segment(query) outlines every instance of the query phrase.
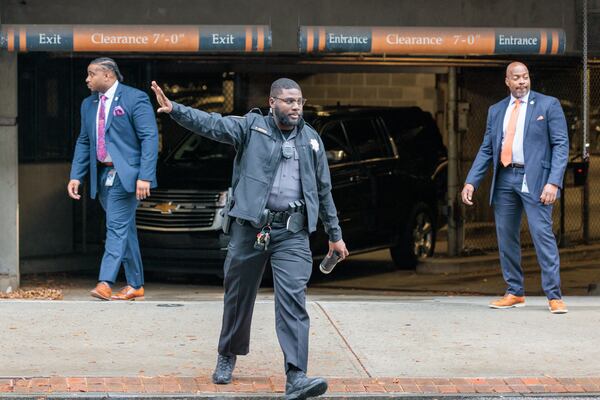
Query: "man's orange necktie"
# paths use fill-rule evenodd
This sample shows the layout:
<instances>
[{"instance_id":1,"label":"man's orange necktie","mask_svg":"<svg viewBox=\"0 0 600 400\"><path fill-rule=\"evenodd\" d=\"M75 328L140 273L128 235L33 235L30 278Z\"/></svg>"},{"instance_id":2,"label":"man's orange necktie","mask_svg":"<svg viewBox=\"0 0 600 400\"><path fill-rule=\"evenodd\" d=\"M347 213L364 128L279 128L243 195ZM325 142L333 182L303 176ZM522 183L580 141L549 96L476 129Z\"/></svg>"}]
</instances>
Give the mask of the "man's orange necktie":
<instances>
[{"instance_id":1,"label":"man's orange necktie","mask_svg":"<svg viewBox=\"0 0 600 400\"><path fill-rule=\"evenodd\" d=\"M516 128L521 100L517 99L516 98L514 107L512 111L506 130L504 141L502 148L501 155L501 164L505 167L512 163L512 149Z\"/></svg>"}]
</instances>

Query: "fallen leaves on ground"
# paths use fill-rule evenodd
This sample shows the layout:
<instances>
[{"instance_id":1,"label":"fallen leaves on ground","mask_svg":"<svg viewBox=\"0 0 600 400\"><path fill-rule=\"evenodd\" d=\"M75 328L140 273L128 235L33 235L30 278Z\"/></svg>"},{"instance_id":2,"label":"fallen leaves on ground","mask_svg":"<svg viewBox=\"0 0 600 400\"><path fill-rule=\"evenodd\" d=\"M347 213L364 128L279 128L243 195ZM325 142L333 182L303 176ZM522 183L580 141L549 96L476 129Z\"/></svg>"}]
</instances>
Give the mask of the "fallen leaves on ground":
<instances>
[{"instance_id":1,"label":"fallen leaves on ground","mask_svg":"<svg viewBox=\"0 0 600 400\"><path fill-rule=\"evenodd\" d=\"M31 299L54 300L63 300L63 295L62 290L57 289L45 288L33 288L31 289L20 289L13 291L9 293L0 292L0 299Z\"/></svg>"}]
</instances>

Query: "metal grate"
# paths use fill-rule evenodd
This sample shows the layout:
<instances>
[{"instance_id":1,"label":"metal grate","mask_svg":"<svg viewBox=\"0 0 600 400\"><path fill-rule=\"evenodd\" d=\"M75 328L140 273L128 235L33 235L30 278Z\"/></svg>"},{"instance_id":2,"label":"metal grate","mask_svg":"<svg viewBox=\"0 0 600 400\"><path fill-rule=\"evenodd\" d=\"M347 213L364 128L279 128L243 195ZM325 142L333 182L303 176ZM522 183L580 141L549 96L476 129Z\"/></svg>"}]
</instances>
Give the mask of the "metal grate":
<instances>
[{"instance_id":1,"label":"metal grate","mask_svg":"<svg viewBox=\"0 0 600 400\"><path fill-rule=\"evenodd\" d=\"M188 190L172 190L158 189L151 192L151 196L147 198L146 203L172 202L181 203L191 203L212 204L217 205L219 200L220 192L195 190L192 189Z\"/></svg>"},{"instance_id":2,"label":"metal grate","mask_svg":"<svg viewBox=\"0 0 600 400\"><path fill-rule=\"evenodd\" d=\"M155 190L147 200L141 202L136 213L136 220L138 229L143 230L166 231L203 231L220 229L222 220L220 213L223 206L224 196L223 192L192 190Z\"/></svg>"}]
</instances>

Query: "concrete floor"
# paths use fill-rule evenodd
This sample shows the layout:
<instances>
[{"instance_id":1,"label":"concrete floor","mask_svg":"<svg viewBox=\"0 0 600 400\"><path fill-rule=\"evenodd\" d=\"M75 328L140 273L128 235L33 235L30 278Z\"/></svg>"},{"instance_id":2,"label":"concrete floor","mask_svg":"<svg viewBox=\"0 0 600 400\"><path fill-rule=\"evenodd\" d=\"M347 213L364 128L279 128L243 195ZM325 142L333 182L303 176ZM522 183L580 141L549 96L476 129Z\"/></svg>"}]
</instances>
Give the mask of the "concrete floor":
<instances>
[{"instance_id":1,"label":"concrete floor","mask_svg":"<svg viewBox=\"0 0 600 400\"><path fill-rule=\"evenodd\" d=\"M325 275L315 270L310 282L309 294L321 298L342 298L355 295L394 296L402 295L419 296L473 295L492 296L500 295L506 290L499 268L492 265L488 271L457 274L442 274L430 275L418 274L414 271L400 270L395 268L387 251L379 251L366 254L353 256L338 265L332 274ZM145 287L147 300L164 301L181 301L214 300L222 298L222 280L215 276L206 275L186 276L172 276L165 270L159 277L148 277ZM32 275L23 275L22 288L47 287L63 290L65 300L88 300L90 290L95 285L96 275L92 266L85 267L92 272L84 273L63 273ZM591 283L600 282L600 262L594 259L587 259L562 263L561 270L563 292L565 296L586 296ZM542 295L539 270L535 264L527 268L525 284L527 295ZM265 296L273 291L267 282L261 289L260 294ZM117 287L125 283L119 282Z\"/></svg>"}]
</instances>

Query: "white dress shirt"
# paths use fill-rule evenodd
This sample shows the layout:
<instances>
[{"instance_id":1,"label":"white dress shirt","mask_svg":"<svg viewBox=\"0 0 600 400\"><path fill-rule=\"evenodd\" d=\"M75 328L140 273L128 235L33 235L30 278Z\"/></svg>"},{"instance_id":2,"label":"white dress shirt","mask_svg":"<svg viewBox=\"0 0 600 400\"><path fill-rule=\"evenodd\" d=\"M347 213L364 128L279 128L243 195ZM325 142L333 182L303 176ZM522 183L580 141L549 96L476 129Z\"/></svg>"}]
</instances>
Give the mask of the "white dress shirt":
<instances>
[{"instance_id":1,"label":"white dress shirt","mask_svg":"<svg viewBox=\"0 0 600 400\"><path fill-rule=\"evenodd\" d=\"M514 139L513 138L512 153L512 163L525 164L524 159L523 141L524 137L524 129L526 113L527 111L529 92L520 99L522 102L519 107L519 111ZM511 95L510 101L505 113L503 124L503 143L510 116L515 104L516 98Z\"/></svg>"},{"instance_id":2,"label":"white dress shirt","mask_svg":"<svg viewBox=\"0 0 600 400\"><path fill-rule=\"evenodd\" d=\"M104 117L105 123L105 144L107 144L106 139L106 123L108 118L111 105L113 99L119 82L115 80L115 83L104 93L98 93L98 107L96 117L96 149L98 145L98 128L99 116L101 101L101 96L103 95L107 97L105 101L105 113ZM108 152L108 146L107 149L107 155L105 160L99 160L105 162L112 162L112 158Z\"/></svg>"}]
</instances>

